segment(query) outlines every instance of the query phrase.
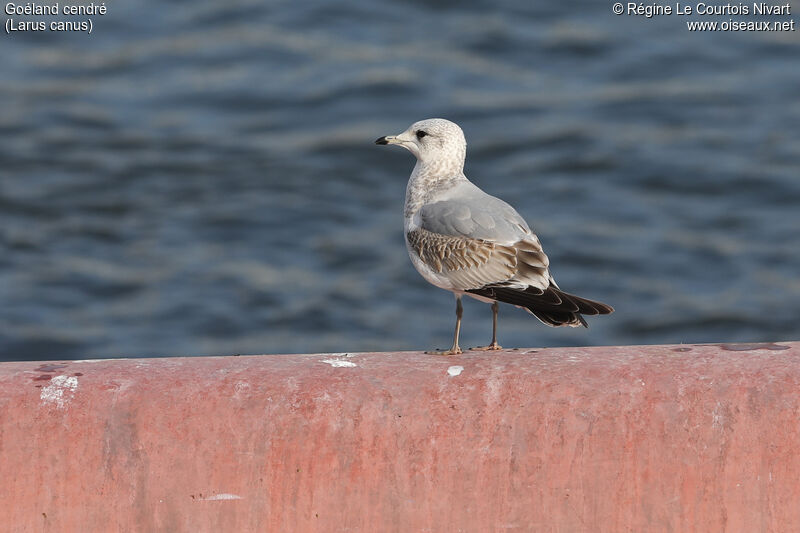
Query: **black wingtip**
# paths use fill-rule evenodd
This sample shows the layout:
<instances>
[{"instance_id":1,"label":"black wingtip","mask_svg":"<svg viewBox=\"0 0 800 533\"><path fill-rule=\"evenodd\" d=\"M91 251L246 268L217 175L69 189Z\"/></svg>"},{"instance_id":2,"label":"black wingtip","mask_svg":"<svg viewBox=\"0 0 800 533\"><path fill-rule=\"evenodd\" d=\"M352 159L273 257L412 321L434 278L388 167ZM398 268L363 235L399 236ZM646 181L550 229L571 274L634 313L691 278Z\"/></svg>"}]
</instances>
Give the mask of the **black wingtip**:
<instances>
[{"instance_id":1,"label":"black wingtip","mask_svg":"<svg viewBox=\"0 0 800 533\"><path fill-rule=\"evenodd\" d=\"M523 290L506 287L486 287L479 289L467 289L467 293L477 294L494 300L525 308L545 324L553 327L564 326L582 326L588 329L588 324L582 315L599 315L612 313L614 309L605 304L566 293L551 285L545 292L533 286Z\"/></svg>"},{"instance_id":2,"label":"black wingtip","mask_svg":"<svg viewBox=\"0 0 800 533\"><path fill-rule=\"evenodd\" d=\"M375 144L380 145L387 145L389 144L385 136L383 136L375 140Z\"/></svg>"}]
</instances>

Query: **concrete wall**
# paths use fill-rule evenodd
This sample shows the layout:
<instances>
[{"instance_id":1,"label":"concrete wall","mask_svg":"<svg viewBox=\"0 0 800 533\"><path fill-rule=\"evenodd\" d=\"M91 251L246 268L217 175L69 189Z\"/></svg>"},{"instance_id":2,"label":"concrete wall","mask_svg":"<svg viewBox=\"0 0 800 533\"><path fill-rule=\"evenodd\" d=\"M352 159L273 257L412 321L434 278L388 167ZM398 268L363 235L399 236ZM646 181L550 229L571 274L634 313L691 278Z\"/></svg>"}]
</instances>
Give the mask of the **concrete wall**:
<instances>
[{"instance_id":1,"label":"concrete wall","mask_svg":"<svg viewBox=\"0 0 800 533\"><path fill-rule=\"evenodd\" d=\"M0 363L0 531L381 532L482 532L505 531L580 532L800 532L800 343L528 349L448 357L410 353L378 353Z\"/></svg>"}]
</instances>

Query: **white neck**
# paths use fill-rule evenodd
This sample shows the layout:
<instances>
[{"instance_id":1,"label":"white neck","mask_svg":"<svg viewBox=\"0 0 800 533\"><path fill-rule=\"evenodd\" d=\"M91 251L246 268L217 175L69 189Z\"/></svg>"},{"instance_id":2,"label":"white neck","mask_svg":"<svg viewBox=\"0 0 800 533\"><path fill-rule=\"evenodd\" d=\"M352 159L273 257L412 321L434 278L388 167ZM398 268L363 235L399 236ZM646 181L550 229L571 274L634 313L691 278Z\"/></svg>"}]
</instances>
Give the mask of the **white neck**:
<instances>
[{"instance_id":1,"label":"white neck","mask_svg":"<svg viewBox=\"0 0 800 533\"><path fill-rule=\"evenodd\" d=\"M463 172L463 157L460 161L452 159L441 159L430 163L418 160L412 172L407 185L404 214L406 218L412 217L424 204L432 201L456 184L467 179Z\"/></svg>"}]
</instances>

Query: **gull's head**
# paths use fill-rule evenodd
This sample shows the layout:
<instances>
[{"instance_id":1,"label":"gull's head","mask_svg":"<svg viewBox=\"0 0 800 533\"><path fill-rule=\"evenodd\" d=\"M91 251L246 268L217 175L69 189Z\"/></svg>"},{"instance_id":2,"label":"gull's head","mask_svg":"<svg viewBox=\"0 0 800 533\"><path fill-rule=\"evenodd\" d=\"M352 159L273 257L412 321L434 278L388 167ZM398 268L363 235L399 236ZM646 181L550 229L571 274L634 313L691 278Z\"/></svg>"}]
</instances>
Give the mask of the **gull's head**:
<instances>
[{"instance_id":1,"label":"gull's head","mask_svg":"<svg viewBox=\"0 0 800 533\"><path fill-rule=\"evenodd\" d=\"M376 144L383 145L393 144L401 146L412 152L420 162L425 163L437 161L458 163L463 167L466 151L466 141L462 130L458 125L445 119L434 118L420 121L413 124L406 130L398 135L381 137L375 141Z\"/></svg>"}]
</instances>

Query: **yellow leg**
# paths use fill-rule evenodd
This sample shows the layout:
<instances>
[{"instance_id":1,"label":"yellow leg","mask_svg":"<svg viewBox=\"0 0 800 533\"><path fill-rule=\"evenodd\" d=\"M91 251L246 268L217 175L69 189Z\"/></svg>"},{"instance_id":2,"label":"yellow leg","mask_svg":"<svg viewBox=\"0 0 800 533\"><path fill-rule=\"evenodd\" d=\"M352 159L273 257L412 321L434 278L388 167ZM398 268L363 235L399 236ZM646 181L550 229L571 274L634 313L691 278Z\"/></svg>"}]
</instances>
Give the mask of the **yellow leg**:
<instances>
[{"instance_id":1,"label":"yellow leg","mask_svg":"<svg viewBox=\"0 0 800 533\"><path fill-rule=\"evenodd\" d=\"M455 328L453 344L450 350L443 351L425 352L429 354L450 355L457 355L463 353L458 343L463 309L461 301L461 294L456 295L456 316L457 318Z\"/></svg>"},{"instance_id":2,"label":"yellow leg","mask_svg":"<svg viewBox=\"0 0 800 533\"><path fill-rule=\"evenodd\" d=\"M472 348L475 350L484 351L488 351L501 350L502 348L497 342L497 320L499 307L498 302L495 301L492 305L493 317L493 331L491 344L487 346Z\"/></svg>"}]
</instances>

